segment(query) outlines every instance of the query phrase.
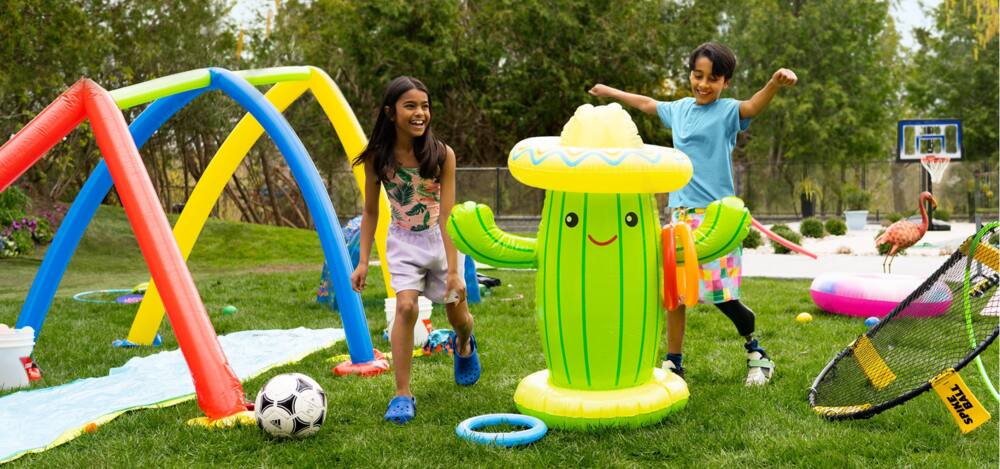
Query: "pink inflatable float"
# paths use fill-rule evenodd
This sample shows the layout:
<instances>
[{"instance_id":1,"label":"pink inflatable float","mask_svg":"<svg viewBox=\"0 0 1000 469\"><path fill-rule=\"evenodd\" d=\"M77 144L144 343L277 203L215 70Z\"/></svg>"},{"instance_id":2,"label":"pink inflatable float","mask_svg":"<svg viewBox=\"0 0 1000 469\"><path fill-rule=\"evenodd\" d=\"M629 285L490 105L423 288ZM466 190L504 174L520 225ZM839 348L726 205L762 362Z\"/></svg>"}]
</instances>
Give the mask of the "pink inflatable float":
<instances>
[{"instance_id":1,"label":"pink inflatable float","mask_svg":"<svg viewBox=\"0 0 1000 469\"><path fill-rule=\"evenodd\" d=\"M815 304L825 311L833 313L859 317L867 317L874 316L882 318L889 314L893 309L924 282L923 278L905 275L878 274L826 273L815 278L810 287L810 293ZM951 304L952 297L950 289L944 284L937 283L912 303L907 315L924 317L942 315Z\"/></svg>"}]
</instances>

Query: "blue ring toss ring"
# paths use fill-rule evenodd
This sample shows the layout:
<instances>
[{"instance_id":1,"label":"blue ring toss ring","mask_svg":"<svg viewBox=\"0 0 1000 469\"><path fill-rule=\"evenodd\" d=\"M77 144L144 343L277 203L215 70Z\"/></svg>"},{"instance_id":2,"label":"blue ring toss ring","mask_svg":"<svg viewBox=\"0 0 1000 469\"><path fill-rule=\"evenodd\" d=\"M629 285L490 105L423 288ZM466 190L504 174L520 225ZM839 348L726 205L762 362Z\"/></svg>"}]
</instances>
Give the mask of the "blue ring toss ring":
<instances>
[{"instance_id":1,"label":"blue ring toss ring","mask_svg":"<svg viewBox=\"0 0 1000 469\"><path fill-rule=\"evenodd\" d=\"M463 421L456 427L456 433L458 437L479 444L510 447L530 444L542 438L547 432L548 428L543 421L535 417L519 414L487 414L470 418ZM505 424L528 427L524 430L502 433L477 432L477 428Z\"/></svg>"}]
</instances>

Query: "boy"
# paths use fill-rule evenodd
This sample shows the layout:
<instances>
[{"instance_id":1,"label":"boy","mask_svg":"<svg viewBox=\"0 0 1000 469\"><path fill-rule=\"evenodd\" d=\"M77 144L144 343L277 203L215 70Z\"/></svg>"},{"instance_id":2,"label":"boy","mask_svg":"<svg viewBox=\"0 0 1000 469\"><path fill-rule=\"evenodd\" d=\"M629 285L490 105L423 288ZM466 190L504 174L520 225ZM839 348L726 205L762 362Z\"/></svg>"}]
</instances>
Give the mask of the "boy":
<instances>
[{"instance_id":1,"label":"boy","mask_svg":"<svg viewBox=\"0 0 1000 469\"><path fill-rule=\"evenodd\" d=\"M746 130L751 118L762 112L781 88L795 85L797 78L793 71L782 68L776 71L766 85L748 100L741 101L730 98L720 98L723 90L728 87L736 66L736 57L727 47L710 41L696 48L689 57L690 81L693 96L670 102L659 102L647 96L629 93L599 84L589 91L593 96L613 98L648 114L657 114L664 126L673 130L673 146L691 157L694 169L692 178L688 185L670 195L669 204L675 221L686 214L694 229L700 223L706 206L713 201L735 194L732 173L731 157L737 133ZM741 246L726 256L701 266L703 273L700 283L700 301L716 305L732 322L746 342L748 374L745 382L747 386L763 385L773 376L774 363L754 336L754 312L739 301L739 291L741 280ZM667 313L668 352L662 367L683 377L682 350L686 317L685 305L680 305Z\"/></svg>"}]
</instances>

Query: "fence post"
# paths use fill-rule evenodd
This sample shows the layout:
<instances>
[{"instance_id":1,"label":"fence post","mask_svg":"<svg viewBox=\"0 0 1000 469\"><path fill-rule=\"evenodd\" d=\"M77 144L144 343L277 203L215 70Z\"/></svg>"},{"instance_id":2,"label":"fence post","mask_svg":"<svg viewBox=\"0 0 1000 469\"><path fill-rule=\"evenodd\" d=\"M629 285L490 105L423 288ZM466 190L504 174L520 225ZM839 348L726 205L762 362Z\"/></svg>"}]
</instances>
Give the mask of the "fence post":
<instances>
[{"instance_id":1,"label":"fence post","mask_svg":"<svg viewBox=\"0 0 1000 469\"><path fill-rule=\"evenodd\" d=\"M500 202L501 198L500 179L500 167L495 167L495 197L494 212L496 215L500 215L501 206Z\"/></svg>"}]
</instances>

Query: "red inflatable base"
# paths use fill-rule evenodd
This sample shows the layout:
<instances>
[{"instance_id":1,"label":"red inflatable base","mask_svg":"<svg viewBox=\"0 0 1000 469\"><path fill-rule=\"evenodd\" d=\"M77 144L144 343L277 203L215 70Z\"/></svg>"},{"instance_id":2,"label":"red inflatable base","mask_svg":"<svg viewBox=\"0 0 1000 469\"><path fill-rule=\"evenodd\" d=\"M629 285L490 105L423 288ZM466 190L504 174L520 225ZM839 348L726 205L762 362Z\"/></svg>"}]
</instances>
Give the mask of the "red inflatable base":
<instances>
[{"instance_id":1,"label":"red inflatable base","mask_svg":"<svg viewBox=\"0 0 1000 469\"><path fill-rule=\"evenodd\" d=\"M374 348L374 360L366 363L355 364L348 360L334 367L332 371L336 376L357 375L365 377L374 376L378 375L389 370L389 363L381 352Z\"/></svg>"}]
</instances>

